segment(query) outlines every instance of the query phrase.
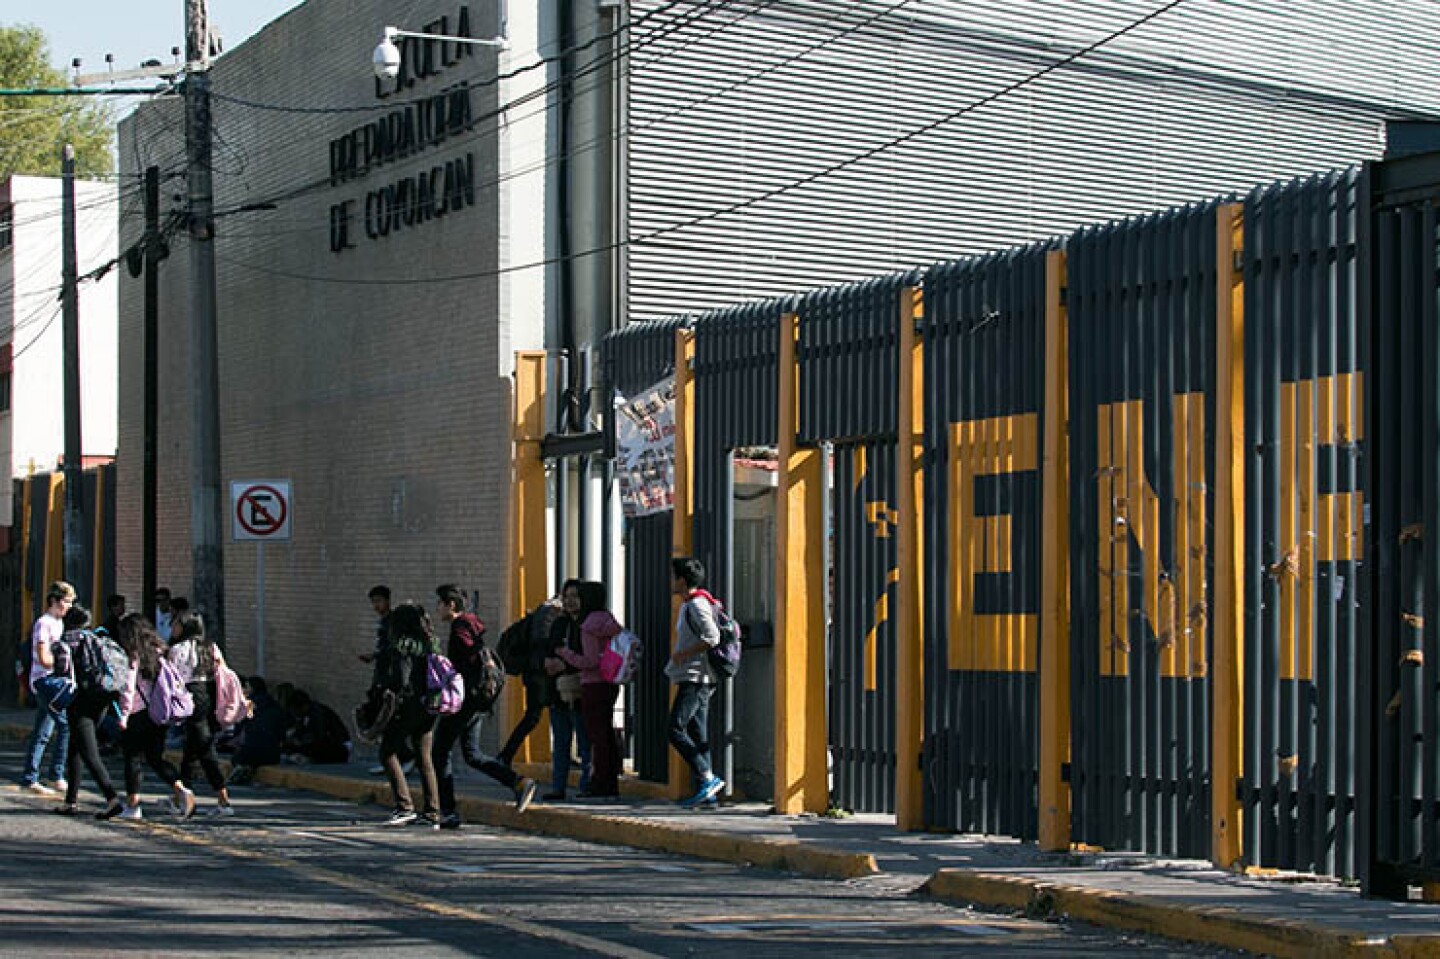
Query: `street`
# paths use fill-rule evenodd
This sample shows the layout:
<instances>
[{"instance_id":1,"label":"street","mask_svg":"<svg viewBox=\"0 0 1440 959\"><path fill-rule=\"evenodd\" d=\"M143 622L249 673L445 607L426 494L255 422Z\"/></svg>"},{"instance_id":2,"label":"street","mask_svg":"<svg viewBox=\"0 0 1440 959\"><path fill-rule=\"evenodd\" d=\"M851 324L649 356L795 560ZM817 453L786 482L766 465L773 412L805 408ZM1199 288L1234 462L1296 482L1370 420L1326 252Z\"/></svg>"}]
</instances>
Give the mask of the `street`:
<instances>
[{"instance_id":1,"label":"street","mask_svg":"<svg viewBox=\"0 0 1440 959\"><path fill-rule=\"evenodd\" d=\"M890 876L843 882L814 880L717 863L482 828L452 833L381 827L382 809L264 787L236 790L236 818L182 822L148 807L144 823L108 822L52 815L56 802L19 793L12 785L0 793L0 836L7 852L0 870L4 933L0 954L28 956L201 955L348 956L747 956L990 956L1223 955L1217 951L1151 941L1085 926L1031 921L955 908L912 895L913 880ZM15 781L19 746L6 745L3 774ZM98 796L82 792L82 805L98 809Z\"/></svg>"}]
</instances>

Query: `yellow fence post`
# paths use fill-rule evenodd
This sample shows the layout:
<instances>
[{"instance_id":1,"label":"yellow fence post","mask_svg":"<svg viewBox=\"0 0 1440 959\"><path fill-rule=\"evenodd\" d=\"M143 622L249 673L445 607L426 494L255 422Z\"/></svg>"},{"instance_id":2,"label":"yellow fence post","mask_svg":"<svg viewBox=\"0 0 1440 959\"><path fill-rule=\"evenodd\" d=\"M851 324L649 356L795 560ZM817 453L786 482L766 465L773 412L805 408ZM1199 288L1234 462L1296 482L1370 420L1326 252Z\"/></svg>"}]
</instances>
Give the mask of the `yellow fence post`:
<instances>
[{"instance_id":1,"label":"yellow fence post","mask_svg":"<svg viewBox=\"0 0 1440 959\"><path fill-rule=\"evenodd\" d=\"M1053 851L1070 848L1071 792L1061 773L1070 760L1070 641L1068 379L1068 318L1064 302L1066 259L1064 251L1052 251L1046 258L1046 337L1044 454L1042 468L1043 499L1042 508L1043 535L1039 673L1040 744L1038 841L1041 849Z\"/></svg>"},{"instance_id":2,"label":"yellow fence post","mask_svg":"<svg viewBox=\"0 0 1440 959\"><path fill-rule=\"evenodd\" d=\"M693 470L695 427L695 394L693 372L695 349L694 330L680 328L675 335L675 395L674 484L672 524L672 555L676 557L692 556L694 547L693 532L694 495ZM682 799L692 791L689 767L673 748L669 753L668 776L668 793L671 799ZM671 623L678 617L680 600L672 596ZM662 647L666 656L670 654L671 644L668 636ZM662 575L669 581L668 569Z\"/></svg>"},{"instance_id":3,"label":"yellow fence post","mask_svg":"<svg viewBox=\"0 0 1440 959\"><path fill-rule=\"evenodd\" d=\"M65 485L64 475L57 471L50 476L50 494L47 506L47 530L44 559L45 583L40 584L42 589L52 582L64 580L64 507Z\"/></svg>"},{"instance_id":4,"label":"yellow fence post","mask_svg":"<svg viewBox=\"0 0 1440 959\"><path fill-rule=\"evenodd\" d=\"M824 812L829 804L826 763L827 736L825 706L825 603L827 546L824 525L824 498L827 494L824 452L798 447L799 377L797 351L800 317L786 313L779 323L778 396L779 420L777 531L775 582L776 631L774 665L775 697L775 808L778 813Z\"/></svg>"},{"instance_id":5,"label":"yellow fence post","mask_svg":"<svg viewBox=\"0 0 1440 959\"><path fill-rule=\"evenodd\" d=\"M1245 532L1244 519L1245 462L1245 414L1243 270L1236 270L1237 255L1243 250L1243 206L1232 204L1220 207L1217 214L1216 453L1214 600L1213 695L1211 778L1212 861L1221 868L1232 868L1243 856L1242 808L1235 789L1243 771L1243 689Z\"/></svg>"},{"instance_id":6,"label":"yellow fence post","mask_svg":"<svg viewBox=\"0 0 1440 959\"><path fill-rule=\"evenodd\" d=\"M510 603L512 620L518 618L544 601L548 595L547 577L548 567L546 528L547 489L541 446L545 433L544 396L546 369L546 353L539 351L518 351L515 356L515 394L512 429L513 453L511 508L514 565L512 570ZM550 752L547 717L521 745L514 759L516 763L549 761ZM518 723L525 710L523 682L517 676L507 682L504 712L507 732Z\"/></svg>"},{"instance_id":7,"label":"yellow fence post","mask_svg":"<svg viewBox=\"0 0 1440 959\"><path fill-rule=\"evenodd\" d=\"M923 546L923 480L921 451L924 426L922 347L915 328L923 313L922 290L907 286L899 292L899 374L897 468L898 543L896 725L896 816L898 829L912 831L924 828L923 781L920 766L924 727Z\"/></svg>"}]
</instances>

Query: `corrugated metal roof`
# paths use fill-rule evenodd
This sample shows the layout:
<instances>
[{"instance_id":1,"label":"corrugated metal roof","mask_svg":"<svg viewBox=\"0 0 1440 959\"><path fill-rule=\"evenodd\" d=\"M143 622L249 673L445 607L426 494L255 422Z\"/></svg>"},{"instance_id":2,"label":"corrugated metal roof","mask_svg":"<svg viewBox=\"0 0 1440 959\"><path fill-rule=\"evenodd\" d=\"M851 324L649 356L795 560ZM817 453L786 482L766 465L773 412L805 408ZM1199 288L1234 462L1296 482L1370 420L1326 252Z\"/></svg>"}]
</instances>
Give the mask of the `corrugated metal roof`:
<instances>
[{"instance_id":1,"label":"corrugated metal roof","mask_svg":"<svg viewBox=\"0 0 1440 959\"><path fill-rule=\"evenodd\" d=\"M997 92L1160 7L1159 0L869 0L734 0L730 2L634 0L628 153L629 319L652 319L793 292L1040 239L1089 222L1155 209L1378 155L1384 117L1440 117L1440 3L1191 0L1082 60L893 149L831 174L834 165ZM819 180L696 225L680 225L816 175Z\"/></svg>"}]
</instances>

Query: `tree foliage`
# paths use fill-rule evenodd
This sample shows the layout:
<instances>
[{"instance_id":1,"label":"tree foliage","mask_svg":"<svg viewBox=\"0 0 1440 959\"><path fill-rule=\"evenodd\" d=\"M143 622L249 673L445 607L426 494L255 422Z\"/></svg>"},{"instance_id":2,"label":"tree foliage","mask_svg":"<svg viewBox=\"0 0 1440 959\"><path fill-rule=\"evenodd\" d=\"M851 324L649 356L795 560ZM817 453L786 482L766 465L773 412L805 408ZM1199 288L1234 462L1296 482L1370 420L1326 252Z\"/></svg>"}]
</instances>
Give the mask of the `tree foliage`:
<instances>
[{"instance_id":1,"label":"tree foliage","mask_svg":"<svg viewBox=\"0 0 1440 959\"><path fill-rule=\"evenodd\" d=\"M14 174L59 176L61 169L61 149L67 141L75 146L77 176L97 176L109 174L113 169L111 146L114 134L114 119L108 106L94 98L82 97L0 96L0 181ZM21 89L66 87L68 83L63 72L50 65L48 44L44 34L38 27L24 26L0 27L0 88Z\"/></svg>"}]
</instances>

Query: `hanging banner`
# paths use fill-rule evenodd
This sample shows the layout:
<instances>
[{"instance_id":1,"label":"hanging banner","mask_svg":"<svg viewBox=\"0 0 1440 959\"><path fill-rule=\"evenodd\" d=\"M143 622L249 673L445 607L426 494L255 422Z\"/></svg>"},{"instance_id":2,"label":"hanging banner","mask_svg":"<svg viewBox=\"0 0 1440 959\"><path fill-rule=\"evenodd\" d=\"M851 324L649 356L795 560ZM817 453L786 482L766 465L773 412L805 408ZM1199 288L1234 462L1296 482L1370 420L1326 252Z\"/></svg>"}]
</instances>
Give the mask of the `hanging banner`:
<instances>
[{"instance_id":1,"label":"hanging banner","mask_svg":"<svg viewBox=\"0 0 1440 959\"><path fill-rule=\"evenodd\" d=\"M616 464L624 513L627 517L647 516L673 509L675 409L674 377L669 376L630 398L616 397L617 447Z\"/></svg>"}]
</instances>

